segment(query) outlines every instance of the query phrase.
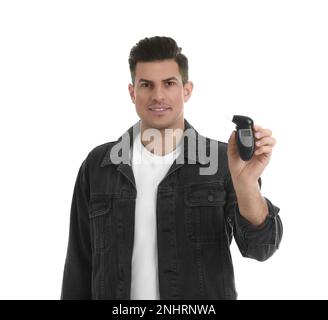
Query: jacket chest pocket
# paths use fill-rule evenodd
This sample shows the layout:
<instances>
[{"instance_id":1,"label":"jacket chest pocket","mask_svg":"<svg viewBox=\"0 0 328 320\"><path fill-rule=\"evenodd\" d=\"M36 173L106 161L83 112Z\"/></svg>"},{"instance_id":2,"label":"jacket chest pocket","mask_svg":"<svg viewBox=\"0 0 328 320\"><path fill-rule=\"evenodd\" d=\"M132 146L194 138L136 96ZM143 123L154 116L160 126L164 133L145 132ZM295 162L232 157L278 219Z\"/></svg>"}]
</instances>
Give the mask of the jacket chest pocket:
<instances>
[{"instance_id":1,"label":"jacket chest pocket","mask_svg":"<svg viewBox=\"0 0 328 320\"><path fill-rule=\"evenodd\" d=\"M224 228L224 209L226 194L223 181L217 181L213 182L205 183L185 187L184 192L185 226L188 237L194 242L209 243L214 242L218 242L221 237L222 237Z\"/></svg>"},{"instance_id":2,"label":"jacket chest pocket","mask_svg":"<svg viewBox=\"0 0 328 320\"><path fill-rule=\"evenodd\" d=\"M99 251L104 250L108 248L110 244L110 239L112 220L112 215L111 211L112 207L112 200L109 195L92 195L90 199L89 210L89 214L91 233L91 240L94 251Z\"/></svg>"}]
</instances>

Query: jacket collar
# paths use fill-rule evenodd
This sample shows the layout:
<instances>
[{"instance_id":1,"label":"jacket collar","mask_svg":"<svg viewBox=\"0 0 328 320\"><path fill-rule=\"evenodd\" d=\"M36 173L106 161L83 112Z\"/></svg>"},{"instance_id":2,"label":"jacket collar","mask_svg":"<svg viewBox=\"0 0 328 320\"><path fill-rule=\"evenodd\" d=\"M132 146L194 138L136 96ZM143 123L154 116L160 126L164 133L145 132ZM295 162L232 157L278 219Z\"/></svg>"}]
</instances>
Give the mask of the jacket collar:
<instances>
[{"instance_id":1,"label":"jacket collar","mask_svg":"<svg viewBox=\"0 0 328 320\"><path fill-rule=\"evenodd\" d=\"M183 137L183 153L180 154L180 157L184 157L184 159L187 159L188 163L193 163L197 162L203 164L207 164L206 153L204 156L204 152L198 152L199 143L200 139L205 142L206 138L198 133L188 121L184 118L184 125L185 125ZM133 140L139 130L140 126L140 119L132 126L122 135L115 141L110 143L105 155L100 165L102 167L112 164L118 165L120 163L113 162L110 155L113 148L118 148L120 142L121 146L124 142L130 146L128 152L122 152L122 148L117 149L119 150L118 155L122 158L123 162L131 166L131 149L133 144ZM206 151L209 147L208 143L205 143ZM190 145L193 148L189 148Z\"/></svg>"}]
</instances>

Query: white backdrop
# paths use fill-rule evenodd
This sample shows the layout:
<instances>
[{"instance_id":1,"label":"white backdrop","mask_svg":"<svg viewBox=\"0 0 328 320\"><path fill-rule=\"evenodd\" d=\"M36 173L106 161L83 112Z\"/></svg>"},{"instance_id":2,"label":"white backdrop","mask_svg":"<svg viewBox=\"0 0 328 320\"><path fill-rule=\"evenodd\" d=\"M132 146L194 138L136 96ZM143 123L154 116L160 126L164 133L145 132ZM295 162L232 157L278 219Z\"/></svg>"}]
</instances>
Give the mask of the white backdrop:
<instances>
[{"instance_id":1,"label":"white backdrop","mask_svg":"<svg viewBox=\"0 0 328 320\"><path fill-rule=\"evenodd\" d=\"M127 59L131 47L146 36L163 35L174 37L189 59L190 79L195 83L192 99L185 106L185 117L200 133L226 142L233 127L226 119L225 113L250 115L259 125L272 129L277 142L272 159L263 176L263 194L281 209L280 213L284 226L284 235L280 248L270 260L259 262L243 258L233 242L232 247L237 289L240 299L327 299L328 276L327 239L327 137L328 77L328 1L309 0L241 1L142 0L136 1L13 1L0 1L0 100L1 120L0 193L1 197L0 250L0 299L59 299L68 236L70 204L77 170L89 151L97 145L116 139L138 119L128 94L129 72Z\"/></svg>"}]
</instances>

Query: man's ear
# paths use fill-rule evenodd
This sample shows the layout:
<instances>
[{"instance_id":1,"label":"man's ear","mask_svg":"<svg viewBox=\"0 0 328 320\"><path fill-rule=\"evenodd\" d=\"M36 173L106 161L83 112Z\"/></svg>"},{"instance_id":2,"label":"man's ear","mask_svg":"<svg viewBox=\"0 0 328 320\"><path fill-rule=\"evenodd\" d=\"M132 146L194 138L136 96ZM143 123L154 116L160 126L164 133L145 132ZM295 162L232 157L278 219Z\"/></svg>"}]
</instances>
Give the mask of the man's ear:
<instances>
[{"instance_id":1,"label":"man's ear","mask_svg":"<svg viewBox=\"0 0 328 320\"><path fill-rule=\"evenodd\" d=\"M131 83L130 85L129 83L128 88L131 99L133 103L134 105L135 103L135 98L134 87Z\"/></svg>"},{"instance_id":2,"label":"man's ear","mask_svg":"<svg viewBox=\"0 0 328 320\"><path fill-rule=\"evenodd\" d=\"M190 81L188 81L184 86L184 102L187 102L191 96L193 89L193 83Z\"/></svg>"}]
</instances>

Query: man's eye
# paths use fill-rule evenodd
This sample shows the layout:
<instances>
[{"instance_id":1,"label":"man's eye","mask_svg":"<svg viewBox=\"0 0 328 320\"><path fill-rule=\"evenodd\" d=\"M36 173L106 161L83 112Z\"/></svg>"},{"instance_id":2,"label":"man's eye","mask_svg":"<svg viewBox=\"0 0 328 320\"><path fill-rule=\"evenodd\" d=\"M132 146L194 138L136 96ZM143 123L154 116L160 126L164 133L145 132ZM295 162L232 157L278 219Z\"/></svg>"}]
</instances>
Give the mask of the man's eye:
<instances>
[{"instance_id":1,"label":"man's eye","mask_svg":"<svg viewBox=\"0 0 328 320\"><path fill-rule=\"evenodd\" d=\"M142 82L141 87L149 87L149 84L147 83L143 83Z\"/></svg>"},{"instance_id":2,"label":"man's eye","mask_svg":"<svg viewBox=\"0 0 328 320\"><path fill-rule=\"evenodd\" d=\"M174 81L169 81L165 83L169 86L171 86L175 85L175 82Z\"/></svg>"}]
</instances>

